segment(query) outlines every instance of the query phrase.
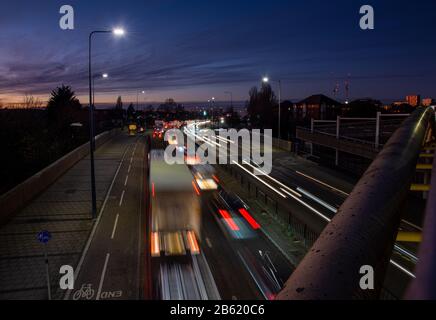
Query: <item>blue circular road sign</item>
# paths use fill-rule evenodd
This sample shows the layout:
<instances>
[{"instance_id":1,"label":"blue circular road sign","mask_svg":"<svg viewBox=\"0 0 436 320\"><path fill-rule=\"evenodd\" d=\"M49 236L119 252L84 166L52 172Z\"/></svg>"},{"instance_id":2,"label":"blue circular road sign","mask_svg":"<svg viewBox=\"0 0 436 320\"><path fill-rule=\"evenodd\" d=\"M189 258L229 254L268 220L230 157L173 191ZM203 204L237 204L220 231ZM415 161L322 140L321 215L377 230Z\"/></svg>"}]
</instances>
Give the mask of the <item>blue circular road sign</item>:
<instances>
[{"instance_id":1,"label":"blue circular road sign","mask_svg":"<svg viewBox=\"0 0 436 320\"><path fill-rule=\"evenodd\" d=\"M51 239L51 235L50 232L44 230L44 231L39 232L38 235L38 240L42 243L46 243Z\"/></svg>"}]
</instances>

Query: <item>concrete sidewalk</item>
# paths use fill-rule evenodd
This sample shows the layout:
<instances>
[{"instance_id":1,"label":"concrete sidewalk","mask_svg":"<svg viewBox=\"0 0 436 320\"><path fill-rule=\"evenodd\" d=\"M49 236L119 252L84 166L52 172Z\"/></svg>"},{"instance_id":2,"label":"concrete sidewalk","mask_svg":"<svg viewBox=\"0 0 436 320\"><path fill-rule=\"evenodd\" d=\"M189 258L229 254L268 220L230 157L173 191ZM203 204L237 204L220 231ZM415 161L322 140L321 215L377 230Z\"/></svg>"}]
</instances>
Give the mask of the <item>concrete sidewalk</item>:
<instances>
[{"instance_id":1,"label":"concrete sidewalk","mask_svg":"<svg viewBox=\"0 0 436 320\"><path fill-rule=\"evenodd\" d=\"M16 214L13 219L0 228L0 299L48 299L43 246L37 239L37 234L42 230L47 230L52 233L52 238L47 245L52 293L52 299L60 299L64 293L59 288L59 270L61 265L70 265L75 268L93 224L91 216L90 166L88 156L77 163L50 187L27 206ZM95 156L97 199L98 210L101 207L122 157L127 146L125 137L121 134L113 138L96 151Z\"/></svg>"}]
</instances>

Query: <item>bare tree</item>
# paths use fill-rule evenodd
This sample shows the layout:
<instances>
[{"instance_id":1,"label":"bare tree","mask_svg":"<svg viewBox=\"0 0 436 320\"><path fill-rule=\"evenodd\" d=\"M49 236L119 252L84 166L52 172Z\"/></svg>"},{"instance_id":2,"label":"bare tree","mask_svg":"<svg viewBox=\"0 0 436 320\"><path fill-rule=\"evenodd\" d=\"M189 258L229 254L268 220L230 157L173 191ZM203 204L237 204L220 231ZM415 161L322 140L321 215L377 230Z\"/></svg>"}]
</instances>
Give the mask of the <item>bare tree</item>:
<instances>
[{"instance_id":1,"label":"bare tree","mask_svg":"<svg viewBox=\"0 0 436 320\"><path fill-rule=\"evenodd\" d=\"M43 103L40 99L28 94L25 94L24 98L23 99L22 107L26 109L34 109L41 108L43 107Z\"/></svg>"}]
</instances>

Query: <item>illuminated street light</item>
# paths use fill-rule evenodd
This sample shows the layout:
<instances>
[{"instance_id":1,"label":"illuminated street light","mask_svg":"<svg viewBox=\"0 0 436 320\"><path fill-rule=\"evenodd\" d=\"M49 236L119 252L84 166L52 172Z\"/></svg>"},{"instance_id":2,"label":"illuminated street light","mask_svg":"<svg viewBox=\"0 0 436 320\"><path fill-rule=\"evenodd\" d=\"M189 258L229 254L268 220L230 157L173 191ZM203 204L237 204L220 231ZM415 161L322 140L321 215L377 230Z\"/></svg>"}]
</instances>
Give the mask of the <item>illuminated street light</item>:
<instances>
[{"instance_id":1,"label":"illuminated street light","mask_svg":"<svg viewBox=\"0 0 436 320\"><path fill-rule=\"evenodd\" d=\"M93 101L93 88L92 81L93 83L92 70L92 38L94 34L101 33L112 33L117 36L121 36L125 33L123 29L117 28L113 30L97 30L90 32L88 42L88 63L89 95L89 116L90 138L90 152L91 174L91 181L92 203L92 217L96 218L97 213L96 194L95 170L94 159L95 138L94 129L94 117L93 108L94 110Z\"/></svg>"},{"instance_id":2,"label":"illuminated street light","mask_svg":"<svg viewBox=\"0 0 436 320\"><path fill-rule=\"evenodd\" d=\"M145 94L145 91L143 90L141 91L137 91L137 100L136 109L139 110L139 94L142 93L140 94Z\"/></svg>"},{"instance_id":3,"label":"illuminated street light","mask_svg":"<svg viewBox=\"0 0 436 320\"><path fill-rule=\"evenodd\" d=\"M95 109L95 79L100 77L100 74L97 74L93 76L92 87L93 94L92 99L92 105ZM101 76L101 78L106 79L107 79L109 75L107 73L103 73ZM93 147L95 152L95 144Z\"/></svg>"},{"instance_id":4,"label":"illuminated street light","mask_svg":"<svg viewBox=\"0 0 436 320\"><path fill-rule=\"evenodd\" d=\"M114 35L119 36L123 36L125 33L124 29L120 28L116 28L112 31Z\"/></svg>"},{"instance_id":5,"label":"illuminated street light","mask_svg":"<svg viewBox=\"0 0 436 320\"><path fill-rule=\"evenodd\" d=\"M233 93L230 91L225 91L224 93L229 95L230 97L230 106L232 109L233 105Z\"/></svg>"},{"instance_id":6,"label":"illuminated street light","mask_svg":"<svg viewBox=\"0 0 436 320\"><path fill-rule=\"evenodd\" d=\"M263 77L262 81L265 83L268 83L269 82L269 78L267 77Z\"/></svg>"}]
</instances>

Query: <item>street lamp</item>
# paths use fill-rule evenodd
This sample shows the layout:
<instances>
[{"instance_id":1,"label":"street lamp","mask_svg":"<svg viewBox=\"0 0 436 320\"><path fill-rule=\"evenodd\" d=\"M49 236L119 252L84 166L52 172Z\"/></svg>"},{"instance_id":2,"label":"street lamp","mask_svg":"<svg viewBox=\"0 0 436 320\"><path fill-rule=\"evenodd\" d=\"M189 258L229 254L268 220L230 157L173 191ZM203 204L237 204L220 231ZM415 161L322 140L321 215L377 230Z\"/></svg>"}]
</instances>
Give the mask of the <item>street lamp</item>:
<instances>
[{"instance_id":1,"label":"street lamp","mask_svg":"<svg viewBox=\"0 0 436 320\"><path fill-rule=\"evenodd\" d=\"M137 100L136 109L139 110L139 95L140 93L144 94L145 94L145 91L143 90L140 92L141 91L137 91Z\"/></svg>"},{"instance_id":2,"label":"street lamp","mask_svg":"<svg viewBox=\"0 0 436 320\"><path fill-rule=\"evenodd\" d=\"M92 107L95 108L95 79L100 77L100 75L99 74L95 74L93 77L92 88L93 92L92 101ZM92 147L95 152L95 138L91 139ZM105 73L101 75L101 78L106 79L104 78L108 78L108 74L106 73ZM93 123L93 126L95 126L95 123ZM95 122L94 119L93 117L93 122Z\"/></svg>"},{"instance_id":3,"label":"street lamp","mask_svg":"<svg viewBox=\"0 0 436 320\"><path fill-rule=\"evenodd\" d=\"M95 74L93 77L93 84L92 82L93 93L92 104L95 108L95 79L98 78L107 79L109 77L107 73L102 73L104 74L99 75L101 74Z\"/></svg>"},{"instance_id":4,"label":"street lamp","mask_svg":"<svg viewBox=\"0 0 436 320\"><path fill-rule=\"evenodd\" d=\"M95 79L100 77L100 74L94 74L93 78L92 87L93 94L92 99L92 105L94 109L95 107ZM95 152L95 138L91 139L92 147ZM105 79L108 78L108 74L106 73L105 73L101 75L101 78ZM95 126L95 123L93 123L93 126ZM95 122L94 119L93 117L93 122Z\"/></svg>"},{"instance_id":5,"label":"street lamp","mask_svg":"<svg viewBox=\"0 0 436 320\"><path fill-rule=\"evenodd\" d=\"M92 42L92 38L94 34L101 33L112 33L117 36L121 36L125 33L123 29L119 28L116 28L112 30L99 30L93 31L89 34L88 45L89 52L88 61L88 66L89 72L88 76L89 84L89 115L90 137L90 151L91 173L91 181L92 203L92 217L96 219L96 213L97 209L96 202L96 188L95 177L94 154L94 146L95 142L94 127L94 116L93 109L94 109L92 97Z\"/></svg>"},{"instance_id":6,"label":"street lamp","mask_svg":"<svg viewBox=\"0 0 436 320\"><path fill-rule=\"evenodd\" d=\"M124 29L120 28L116 28L111 31L115 34L113 35L122 36L126 33L125 32Z\"/></svg>"},{"instance_id":7,"label":"street lamp","mask_svg":"<svg viewBox=\"0 0 436 320\"><path fill-rule=\"evenodd\" d=\"M212 114L212 125L214 124L215 118L215 111L214 109L215 97L212 97L211 100L208 100L211 102Z\"/></svg>"},{"instance_id":8,"label":"street lamp","mask_svg":"<svg viewBox=\"0 0 436 320\"><path fill-rule=\"evenodd\" d=\"M281 80L276 80L279 86L279 90L278 105L279 110L278 111L278 138L281 139ZM262 81L265 83L267 83L271 80L267 77L263 77Z\"/></svg>"},{"instance_id":9,"label":"street lamp","mask_svg":"<svg viewBox=\"0 0 436 320\"><path fill-rule=\"evenodd\" d=\"M226 91L223 93L230 95L230 107L233 107L233 96L231 91Z\"/></svg>"}]
</instances>

